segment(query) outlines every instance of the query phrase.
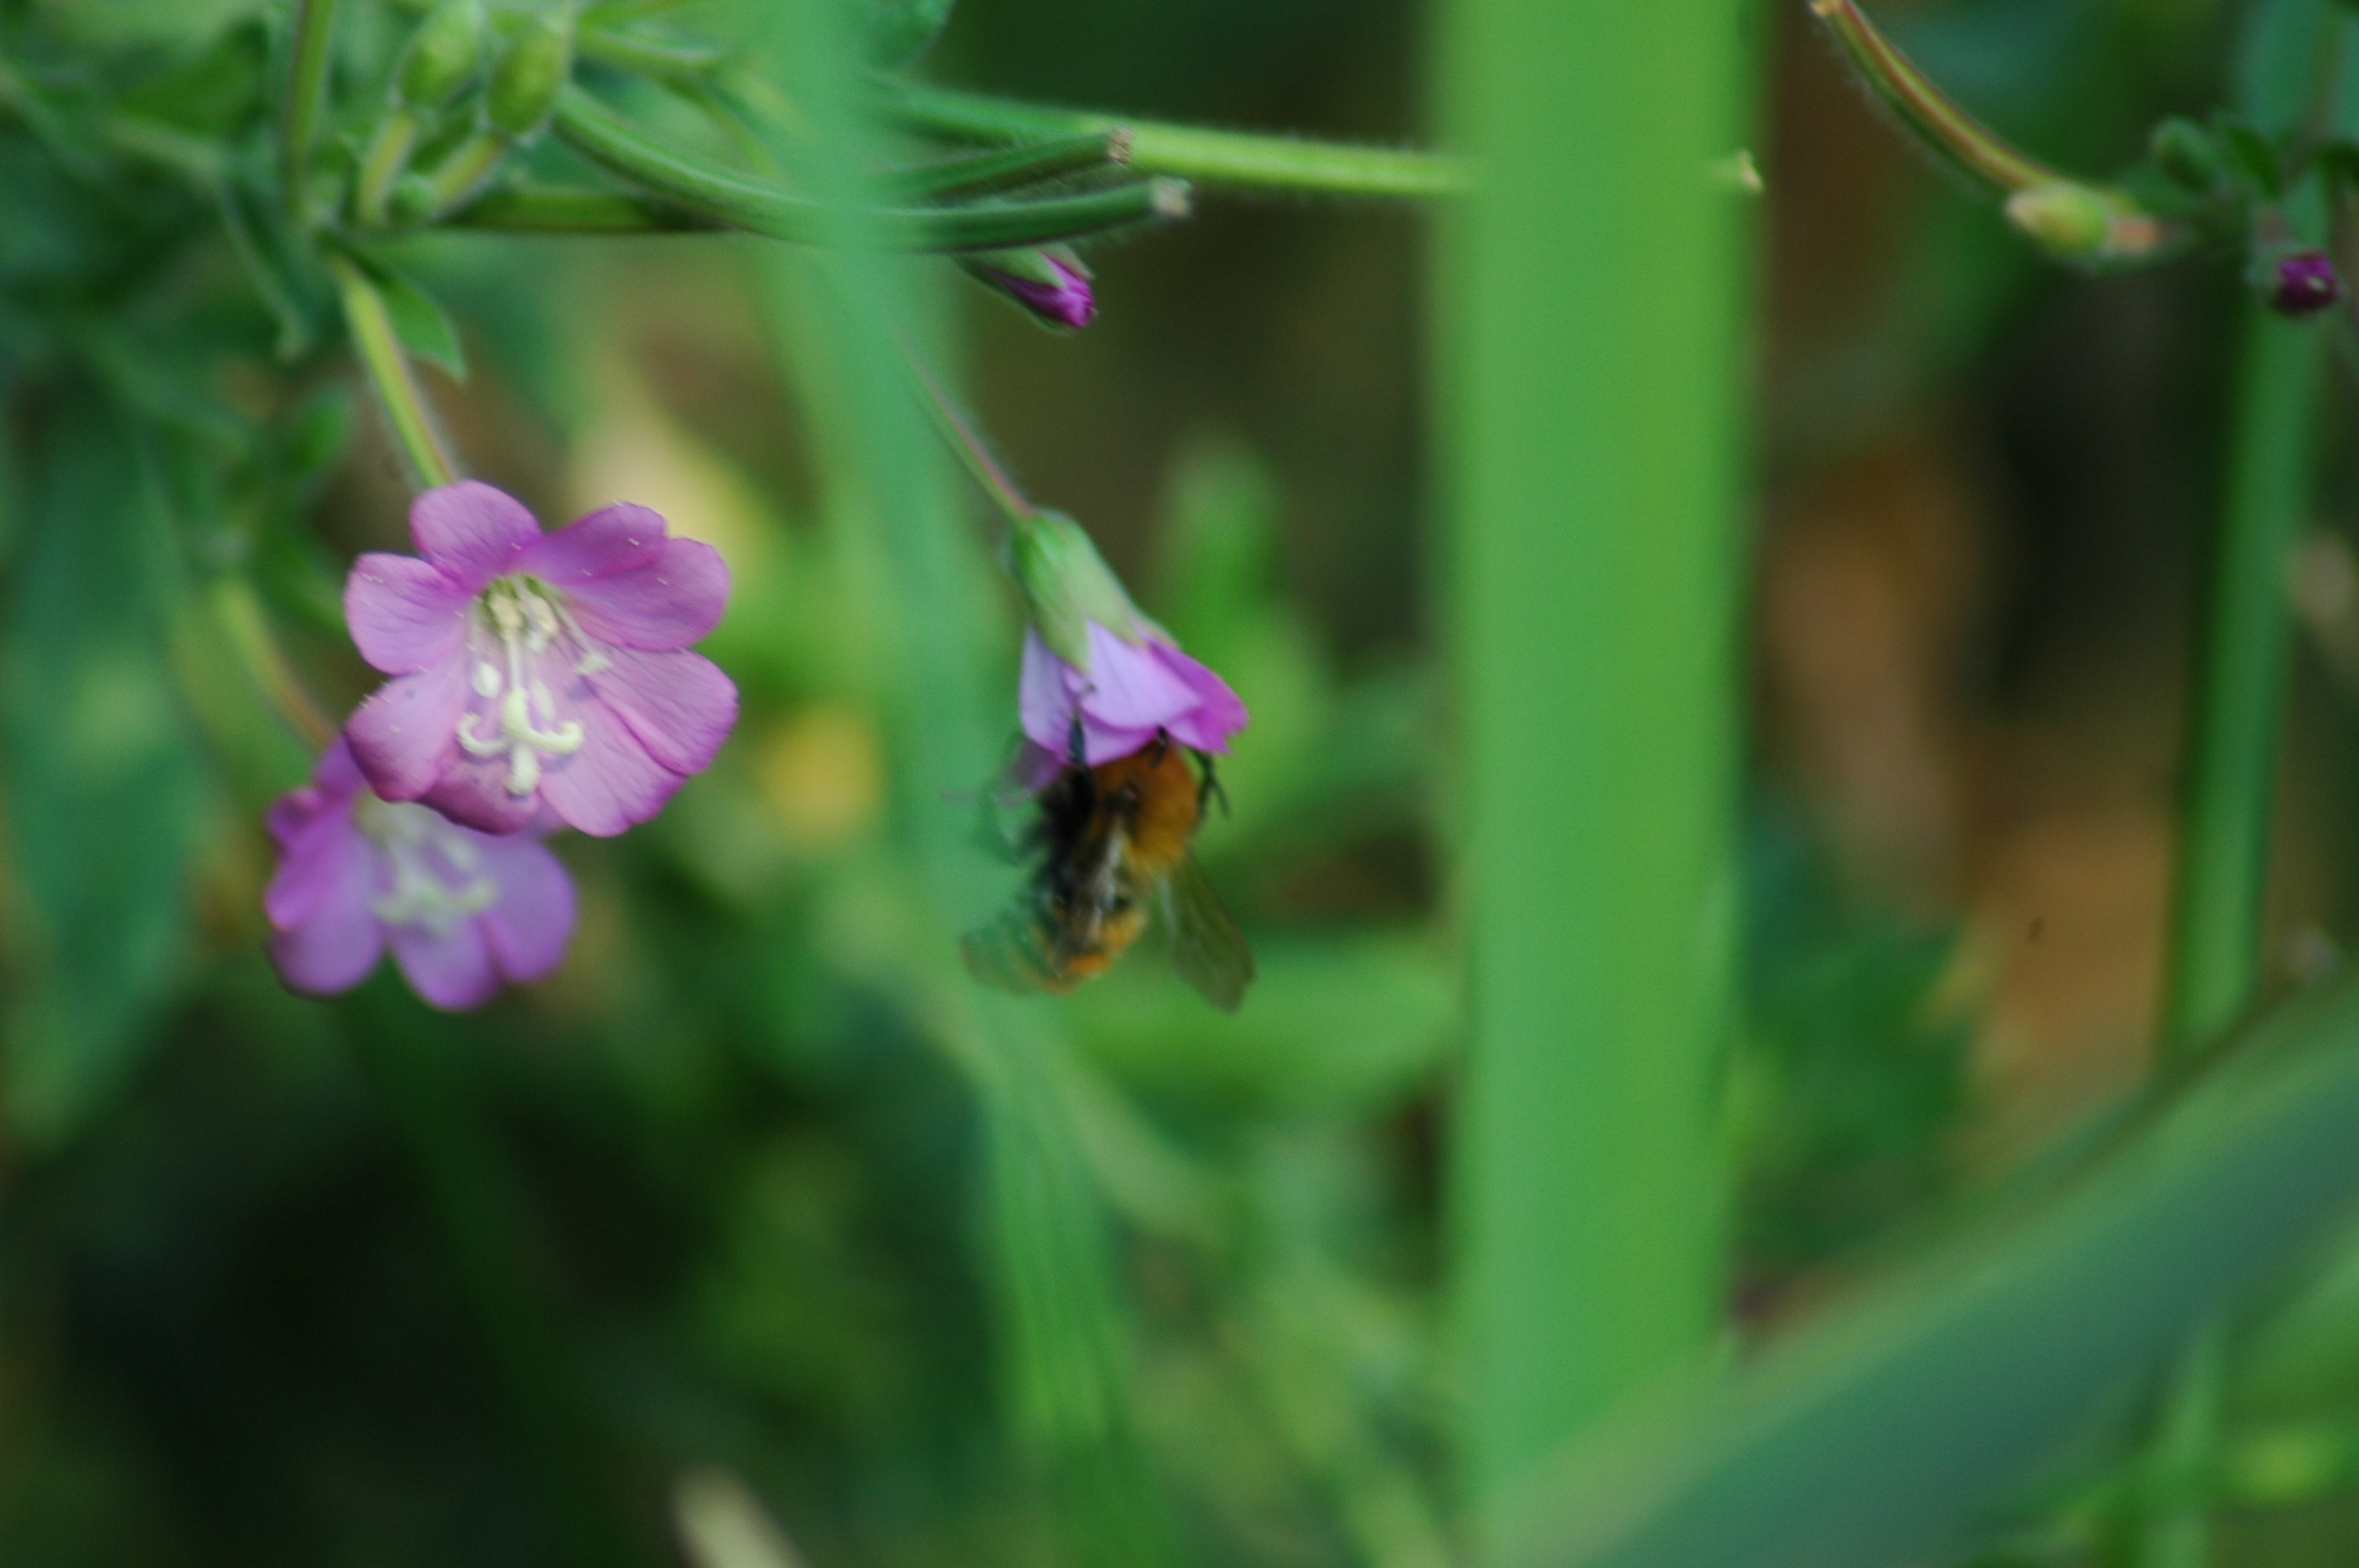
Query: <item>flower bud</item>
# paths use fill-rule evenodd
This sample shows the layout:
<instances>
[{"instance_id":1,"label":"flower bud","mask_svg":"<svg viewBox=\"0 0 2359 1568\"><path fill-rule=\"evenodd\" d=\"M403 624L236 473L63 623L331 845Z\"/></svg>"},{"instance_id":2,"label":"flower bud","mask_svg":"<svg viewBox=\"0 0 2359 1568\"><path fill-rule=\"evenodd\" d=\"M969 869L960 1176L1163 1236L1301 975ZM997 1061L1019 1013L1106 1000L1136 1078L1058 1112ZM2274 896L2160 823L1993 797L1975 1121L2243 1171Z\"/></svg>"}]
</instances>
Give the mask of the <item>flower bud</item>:
<instances>
[{"instance_id":1,"label":"flower bud","mask_svg":"<svg viewBox=\"0 0 2359 1568\"><path fill-rule=\"evenodd\" d=\"M528 18L495 69L486 106L490 124L513 140L530 135L546 120L571 75L572 49L570 25L560 16L543 15Z\"/></svg>"},{"instance_id":2,"label":"flower bud","mask_svg":"<svg viewBox=\"0 0 2359 1568\"><path fill-rule=\"evenodd\" d=\"M861 50L871 67L891 70L909 64L929 49L944 27L952 10L952 0L880 0L862 26L860 35Z\"/></svg>"},{"instance_id":3,"label":"flower bud","mask_svg":"<svg viewBox=\"0 0 2359 1568\"><path fill-rule=\"evenodd\" d=\"M396 70L396 97L404 106L438 108L471 79L480 64L486 25L480 0L446 0L430 13L413 34Z\"/></svg>"},{"instance_id":4,"label":"flower bud","mask_svg":"<svg viewBox=\"0 0 2359 1568\"><path fill-rule=\"evenodd\" d=\"M425 222L434 216L439 204L439 196L433 182L421 173L412 170L402 175L392 189L387 205L388 216L396 222L405 226Z\"/></svg>"},{"instance_id":5,"label":"flower bud","mask_svg":"<svg viewBox=\"0 0 2359 1568\"><path fill-rule=\"evenodd\" d=\"M1009 543L1009 568L1025 597L1037 630L1052 653L1085 674L1092 665L1088 626L1093 621L1128 643L1136 644L1146 636L1145 622L1086 533L1071 518L1043 510L1016 529Z\"/></svg>"},{"instance_id":6,"label":"flower bud","mask_svg":"<svg viewBox=\"0 0 2359 1568\"><path fill-rule=\"evenodd\" d=\"M2203 127L2185 118L2173 116L2158 124L2150 136L2149 150L2155 165L2173 184L2194 195L2209 195L2219 186L2226 172L2220 148L2213 135Z\"/></svg>"},{"instance_id":7,"label":"flower bud","mask_svg":"<svg viewBox=\"0 0 2359 1568\"><path fill-rule=\"evenodd\" d=\"M2029 187L2013 193L2004 205L2007 220L2014 228L2054 256L2077 259L2096 257L2104 252L2111 234L2114 208L2103 193L2066 180Z\"/></svg>"},{"instance_id":8,"label":"flower bud","mask_svg":"<svg viewBox=\"0 0 2359 1568\"><path fill-rule=\"evenodd\" d=\"M2311 248L2278 257L2270 272L2269 304L2280 315L2295 318L2308 317L2334 304L2341 297L2342 288L2336 268L2324 252Z\"/></svg>"},{"instance_id":9,"label":"flower bud","mask_svg":"<svg viewBox=\"0 0 2359 1568\"><path fill-rule=\"evenodd\" d=\"M957 258L971 275L1019 305L1044 326L1052 330L1077 329L1089 325L1095 312L1090 271L1068 247L1056 246L968 253Z\"/></svg>"}]
</instances>

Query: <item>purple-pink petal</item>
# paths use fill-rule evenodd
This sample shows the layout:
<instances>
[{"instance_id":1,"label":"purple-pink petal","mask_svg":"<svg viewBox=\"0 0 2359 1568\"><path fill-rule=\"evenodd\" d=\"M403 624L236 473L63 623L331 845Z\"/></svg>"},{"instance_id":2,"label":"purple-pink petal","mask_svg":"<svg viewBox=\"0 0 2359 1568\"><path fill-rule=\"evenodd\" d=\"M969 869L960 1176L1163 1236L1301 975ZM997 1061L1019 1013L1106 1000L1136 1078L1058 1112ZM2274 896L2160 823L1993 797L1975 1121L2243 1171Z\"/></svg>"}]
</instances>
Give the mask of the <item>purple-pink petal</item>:
<instances>
[{"instance_id":1,"label":"purple-pink petal","mask_svg":"<svg viewBox=\"0 0 2359 1568\"><path fill-rule=\"evenodd\" d=\"M653 760L622 719L603 702L583 703L579 717L585 729L585 741L579 751L549 767L541 779L540 795L563 821L579 830L596 837L612 837L656 815L685 779Z\"/></svg>"},{"instance_id":2,"label":"purple-pink petal","mask_svg":"<svg viewBox=\"0 0 2359 1568\"><path fill-rule=\"evenodd\" d=\"M1087 627L1093 665L1078 695L1086 714L1111 727L1153 727L1164 725L1193 706L1198 697L1190 684L1158 657L1159 644L1133 645L1093 621Z\"/></svg>"},{"instance_id":3,"label":"purple-pink petal","mask_svg":"<svg viewBox=\"0 0 2359 1568\"><path fill-rule=\"evenodd\" d=\"M1220 676L1174 645L1155 641L1148 645L1158 662L1189 687L1194 699L1192 707L1168 722L1172 737L1196 751L1226 753L1230 735L1246 727L1250 717L1245 705Z\"/></svg>"},{"instance_id":4,"label":"purple-pink petal","mask_svg":"<svg viewBox=\"0 0 2359 1568\"><path fill-rule=\"evenodd\" d=\"M639 567L564 588L568 607L589 637L616 646L658 652L683 649L711 633L723 614L731 584L728 568L716 550L699 540L669 539L659 559Z\"/></svg>"},{"instance_id":5,"label":"purple-pink petal","mask_svg":"<svg viewBox=\"0 0 2359 1568\"><path fill-rule=\"evenodd\" d=\"M543 535L534 517L520 503L493 486L475 481L464 481L426 491L414 501L409 514L410 532L421 553L469 597L481 590L495 576L510 569L515 557Z\"/></svg>"},{"instance_id":6,"label":"purple-pink petal","mask_svg":"<svg viewBox=\"0 0 2359 1568\"><path fill-rule=\"evenodd\" d=\"M486 935L475 918L456 921L439 933L421 924L396 925L386 932L397 962L414 991L429 1004L443 1011L462 1011L481 1005L498 990L502 983Z\"/></svg>"},{"instance_id":7,"label":"purple-pink petal","mask_svg":"<svg viewBox=\"0 0 2359 1568\"><path fill-rule=\"evenodd\" d=\"M304 912L275 931L268 948L274 966L288 988L314 995L334 994L359 983L376 965L383 948L382 927L370 903L378 890L379 870L376 857L347 813L332 842L316 847L302 872L292 860L281 870L282 878L291 872L310 884Z\"/></svg>"},{"instance_id":8,"label":"purple-pink petal","mask_svg":"<svg viewBox=\"0 0 2359 1568\"><path fill-rule=\"evenodd\" d=\"M677 773L695 773L707 768L734 727L738 712L738 695L733 682L712 662L690 652L643 654L618 647L608 654L609 666L585 678L595 697L613 709L656 762Z\"/></svg>"},{"instance_id":9,"label":"purple-pink petal","mask_svg":"<svg viewBox=\"0 0 2359 1568\"><path fill-rule=\"evenodd\" d=\"M516 833L530 826L539 813L537 795L517 795L509 789L510 765L504 758L482 759L458 752L441 776L419 800L458 825L496 837Z\"/></svg>"},{"instance_id":10,"label":"purple-pink petal","mask_svg":"<svg viewBox=\"0 0 2359 1568\"><path fill-rule=\"evenodd\" d=\"M536 981L555 970L561 962L576 921L574 888L559 860L547 848L527 834L479 844L486 872L498 888L498 900L476 919L487 938L495 966L510 982Z\"/></svg>"},{"instance_id":11,"label":"purple-pink petal","mask_svg":"<svg viewBox=\"0 0 2359 1568\"><path fill-rule=\"evenodd\" d=\"M264 892L264 910L274 927L293 927L310 917L346 881L351 859L366 856L366 844L352 819L350 796L333 800L314 787L307 786L281 798L273 807L268 823L280 849L280 863ZM288 825L299 821L293 831L286 830Z\"/></svg>"},{"instance_id":12,"label":"purple-pink petal","mask_svg":"<svg viewBox=\"0 0 2359 1568\"><path fill-rule=\"evenodd\" d=\"M658 513L639 504L620 503L594 511L532 541L508 569L530 574L561 589L656 563L662 558L668 539L666 520Z\"/></svg>"},{"instance_id":13,"label":"purple-pink petal","mask_svg":"<svg viewBox=\"0 0 2359 1568\"><path fill-rule=\"evenodd\" d=\"M421 672L392 680L365 700L347 721L345 731L354 759L375 793L390 801L418 800L435 785L459 752L455 728L467 698L463 658L455 656Z\"/></svg>"},{"instance_id":14,"label":"purple-pink petal","mask_svg":"<svg viewBox=\"0 0 2359 1568\"><path fill-rule=\"evenodd\" d=\"M357 649L371 665L387 674L401 676L421 671L456 653L465 633L471 593L431 563L411 557L370 552L358 557L348 578L343 600L347 622Z\"/></svg>"},{"instance_id":15,"label":"purple-pink petal","mask_svg":"<svg viewBox=\"0 0 2359 1568\"><path fill-rule=\"evenodd\" d=\"M1060 280L1056 284L1044 283L1002 271L995 274L999 284L1038 315L1075 330L1087 326L1095 315L1094 298L1089 279L1053 257L1049 264Z\"/></svg>"}]
</instances>

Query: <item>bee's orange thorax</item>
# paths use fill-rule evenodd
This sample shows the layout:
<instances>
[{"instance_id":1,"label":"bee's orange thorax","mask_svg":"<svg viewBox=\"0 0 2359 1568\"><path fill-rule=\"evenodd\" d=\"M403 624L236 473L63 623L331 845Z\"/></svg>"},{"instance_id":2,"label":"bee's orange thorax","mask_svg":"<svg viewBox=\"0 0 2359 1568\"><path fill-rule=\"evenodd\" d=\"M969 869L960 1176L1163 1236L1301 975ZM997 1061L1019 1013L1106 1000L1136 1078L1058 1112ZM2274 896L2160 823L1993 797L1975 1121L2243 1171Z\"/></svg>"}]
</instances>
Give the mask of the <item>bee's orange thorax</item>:
<instances>
[{"instance_id":1,"label":"bee's orange thorax","mask_svg":"<svg viewBox=\"0 0 2359 1568\"><path fill-rule=\"evenodd\" d=\"M1093 770L1101 800L1122 799L1126 785L1136 804L1127 828L1129 861L1138 875L1150 878L1168 874L1187 855L1201 817L1201 784L1183 747L1169 743L1149 746L1135 753L1097 766Z\"/></svg>"}]
</instances>

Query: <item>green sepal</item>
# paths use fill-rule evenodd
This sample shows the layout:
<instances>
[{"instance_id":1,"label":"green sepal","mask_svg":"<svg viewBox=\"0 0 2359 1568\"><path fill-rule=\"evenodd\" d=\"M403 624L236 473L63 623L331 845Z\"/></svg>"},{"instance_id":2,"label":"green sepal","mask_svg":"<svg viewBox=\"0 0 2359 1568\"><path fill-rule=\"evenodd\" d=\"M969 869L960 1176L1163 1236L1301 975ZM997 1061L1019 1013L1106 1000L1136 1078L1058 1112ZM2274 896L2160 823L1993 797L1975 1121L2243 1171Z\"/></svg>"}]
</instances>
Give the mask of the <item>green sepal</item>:
<instances>
[{"instance_id":1,"label":"green sepal","mask_svg":"<svg viewBox=\"0 0 2359 1568\"><path fill-rule=\"evenodd\" d=\"M2172 184L2190 195L2207 196L2213 194L2227 176L2226 157L2212 130L2181 116L2171 116L2157 124L2149 139L2149 153L2156 167Z\"/></svg>"},{"instance_id":2,"label":"green sepal","mask_svg":"<svg viewBox=\"0 0 2359 1568\"><path fill-rule=\"evenodd\" d=\"M464 353L456 328L440 303L416 284L375 259L355 254L352 257L367 274L382 299L396 337L408 354L436 364L455 380L463 382L467 376Z\"/></svg>"},{"instance_id":3,"label":"green sepal","mask_svg":"<svg viewBox=\"0 0 2359 1568\"><path fill-rule=\"evenodd\" d=\"M545 15L531 17L519 30L495 66L487 102L487 116L493 127L510 138L520 138L537 131L553 110L559 95L570 81L572 63L571 29L563 16Z\"/></svg>"},{"instance_id":4,"label":"green sepal","mask_svg":"<svg viewBox=\"0 0 2359 1568\"><path fill-rule=\"evenodd\" d=\"M1068 515L1041 510L1015 530L1008 546L1008 567L1025 597L1036 629L1052 652L1077 669L1087 672L1091 666L1088 625L1093 620L1129 643L1141 643L1147 636L1147 623L1083 529Z\"/></svg>"},{"instance_id":5,"label":"green sepal","mask_svg":"<svg viewBox=\"0 0 2359 1568\"><path fill-rule=\"evenodd\" d=\"M440 106L473 78L482 62L486 27L480 0L445 0L426 17L410 38L396 72L395 86L397 99L408 106L430 109Z\"/></svg>"},{"instance_id":6,"label":"green sepal","mask_svg":"<svg viewBox=\"0 0 2359 1568\"><path fill-rule=\"evenodd\" d=\"M898 69L914 61L932 46L948 22L953 7L953 0L880 0L860 28L860 45L864 57L872 67L884 70Z\"/></svg>"}]
</instances>

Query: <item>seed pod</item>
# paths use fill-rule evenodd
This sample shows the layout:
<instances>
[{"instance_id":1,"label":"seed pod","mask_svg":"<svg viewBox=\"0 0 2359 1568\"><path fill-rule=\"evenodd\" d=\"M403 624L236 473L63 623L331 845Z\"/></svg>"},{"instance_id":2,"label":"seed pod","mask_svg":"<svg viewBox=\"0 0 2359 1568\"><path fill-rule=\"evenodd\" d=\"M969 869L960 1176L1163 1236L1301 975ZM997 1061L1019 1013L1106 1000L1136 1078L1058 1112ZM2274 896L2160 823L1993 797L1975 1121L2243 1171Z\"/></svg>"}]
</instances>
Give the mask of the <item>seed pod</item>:
<instances>
[{"instance_id":1,"label":"seed pod","mask_svg":"<svg viewBox=\"0 0 2359 1568\"><path fill-rule=\"evenodd\" d=\"M446 102L473 77L480 65L486 25L480 0L443 0L416 29L405 49L395 77L396 96L404 106L435 109Z\"/></svg>"}]
</instances>

